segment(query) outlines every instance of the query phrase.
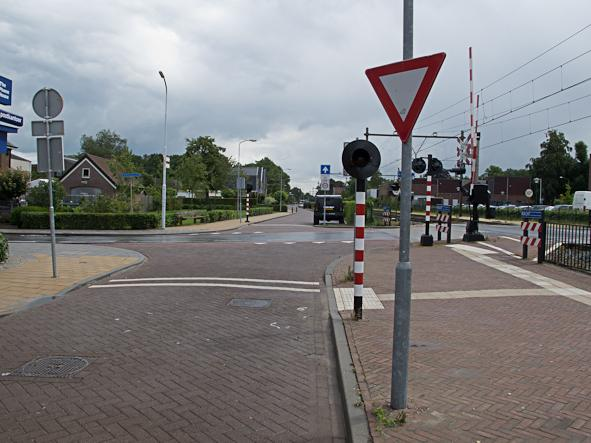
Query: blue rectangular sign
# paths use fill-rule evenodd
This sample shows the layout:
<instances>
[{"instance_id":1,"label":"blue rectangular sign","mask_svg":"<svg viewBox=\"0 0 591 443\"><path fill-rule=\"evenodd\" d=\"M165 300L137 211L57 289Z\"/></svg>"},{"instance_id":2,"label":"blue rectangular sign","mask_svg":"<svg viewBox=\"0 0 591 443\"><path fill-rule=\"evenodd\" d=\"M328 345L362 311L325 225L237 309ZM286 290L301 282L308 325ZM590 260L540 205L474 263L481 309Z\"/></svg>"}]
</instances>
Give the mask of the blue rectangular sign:
<instances>
[{"instance_id":1,"label":"blue rectangular sign","mask_svg":"<svg viewBox=\"0 0 591 443\"><path fill-rule=\"evenodd\" d=\"M140 177L142 175L141 173L133 172L126 172L121 174L122 177Z\"/></svg>"},{"instance_id":2,"label":"blue rectangular sign","mask_svg":"<svg viewBox=\"0 0 591 443\"><path fill-rule=\"evenodd\" d=\"M522 214L522 218L539 219L543 218L542 217L542 211L522 211L521 216Z\"/></svg>"},{"instance_id":3,"label":"blue rectangular sign","mask_svg":"<svg viewBox=\"0 0 591 443\"><path fill-rule=\"evenodd\" d=\"M320 166L320 171L321 175L330 174L330 169L331 169L330 165L325 165L327 164Z\"/></svg>"},{"instance_id":4,"label":"blue rectangular sign","mask_svg":"<svg viewBox=\"0 0 591 443\"><path fill-rule=\"evenodd\" d=\"M12 80L6 78L0 75L0 104L7 105L11 105L12 97Z\"/></svg>"},{"instance_id":5,"label":"blue rectangular sign","mask_svg":"<svg viewBox=\"0 0 591 443\"><path fill-rule=\"evenodd\" d=\"M0 154L6 154L7 152L7 133L2 131L0 131Z\"/></svg>"},{"instance_id":6,"label":"blue rectangular sign","mask_svg":"<svg viewBox=\"0 0 591 443\"><path fill-rule=\"evenodd\" d=\"M0 110L0 122L8 124L19 127L23 127L23 117L10 113L6 111Z\"/></svg>"}]
</instances>

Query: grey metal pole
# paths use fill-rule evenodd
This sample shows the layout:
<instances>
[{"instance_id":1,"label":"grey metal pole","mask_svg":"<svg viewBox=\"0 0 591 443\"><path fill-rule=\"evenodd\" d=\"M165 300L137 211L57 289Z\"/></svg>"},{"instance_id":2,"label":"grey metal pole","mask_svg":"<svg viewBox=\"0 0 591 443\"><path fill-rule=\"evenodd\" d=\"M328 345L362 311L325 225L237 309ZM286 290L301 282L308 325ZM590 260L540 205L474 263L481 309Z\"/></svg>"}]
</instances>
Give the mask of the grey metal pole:
<instances>
[{"instance_id":1,"label":"grey metal pole","mask_svg":"<svg viewBox=\"0 0 591 443\"><path fill-rule=\"evenodd\" d=\"M162 216L161 225L162 229L165 229L166 225L166 175L167 144L167 84L166 79L162 71L159 71L159 73L164 82L165 88L165 104L164 127L164 136L163 159L163 166L162 189Z\"/></svg>"},{"instance_id":2,"label":"grey metal pole","mask_svg":"<svg viewBox=\"0 0 591 443\"><path fill-rule=\"evenodd\" d=\"M241 174L240 153L240 146L243 141L239 141L238 148L238 170L236 183L237 189L237 208L239 215L239 223L242 223L241 208L241 189L240 184Z\"/></svg>"},{"instance_id":3,"label":"grey metal pole","mask_svg":"<svg viewBox=\"0 0 591 443\"><path fill-rule=\"evenodd\" d=\"M283 183L283 179L282 181L283 175L283 170L281 170L280 181L280 198L279 211L281 214L282 210L282 201Z\"/></svg>"},{"instance_id":4,"label":"grey metal pole","mask_svg":"<svg viewBox=\"0 0 591 443\"><path fill-rule=\"evenodd\" d=\"M390 406L394 409L406 409L407 403L408 364L411 303L411 281L412 269L410 259L410 227L412 184L411 172L412 152L412 134L406 142L402 144L401 166L402 170L400 204L400 229L399 260L395 272L395 300L394 323L394 336L392 356L392 377ZM404 0L403 7L403 59L409 59L413 57L413 0Z\"/></svg>"},{"instance_id":5,"label":"grey metal pole","mask_svg":"<svg viewBox=\"0 0 591 443\"><path fill-rule=\"evenodd\" d=\"M50 119L49 114L49 89L45 88L45 109L46 143L48 167L48 181L49 203L49 208L51 244L52 264L52 274L53 278L57 278L56 246L55 225L55 218L53 196L52 171L49 133L50 135L49 122Z\"/></svg>"}]
</instances>

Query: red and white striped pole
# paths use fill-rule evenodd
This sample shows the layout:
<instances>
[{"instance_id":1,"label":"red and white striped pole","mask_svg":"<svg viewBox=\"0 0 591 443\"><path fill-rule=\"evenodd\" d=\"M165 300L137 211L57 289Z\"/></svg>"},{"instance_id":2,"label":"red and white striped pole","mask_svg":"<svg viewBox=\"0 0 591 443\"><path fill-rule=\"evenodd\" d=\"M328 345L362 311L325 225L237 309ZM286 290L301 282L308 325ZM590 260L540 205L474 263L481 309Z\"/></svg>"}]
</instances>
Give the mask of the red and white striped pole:
<instances>
[{"instance_id":1,"label":"red and white striped pole","mask_svg":"<svg viewBox=\"0 0 591 443\"><path fill-rule=\"evenodd\" d=\"M249 220L249 196L250 192L247 191L246 194L246 220L245 220L248 224Z\"/></svg>"},{"instance_id":2,"label":"red and white striped pole","mask_svg":"<svg viewBox=\"0 0 591 443\"><path fill-rule=\"evenodd\" d=\"M365 227L366 179L356 179L355 210L355 235L354 244L355 248L354 253L354 287L353 310L353 315L355 320L362 320L362 312L364 269L364 231Z\"/></svg>"},{"instance_id":3,"label":"red and white striped pole","mask_svg":"<svg viewBox=\"0 0 591 443\"><path fill-rule=\"evenodd\" d=\"M426 196L425 219L425 233L421 236L420 243L423 246L433 246L433 238L429 231L430 221L431 207L432 185L432 176L430 175L431 171L432 156L430 153L428 156L428 167L426 187Z\"/></svg>"}]
</instances>

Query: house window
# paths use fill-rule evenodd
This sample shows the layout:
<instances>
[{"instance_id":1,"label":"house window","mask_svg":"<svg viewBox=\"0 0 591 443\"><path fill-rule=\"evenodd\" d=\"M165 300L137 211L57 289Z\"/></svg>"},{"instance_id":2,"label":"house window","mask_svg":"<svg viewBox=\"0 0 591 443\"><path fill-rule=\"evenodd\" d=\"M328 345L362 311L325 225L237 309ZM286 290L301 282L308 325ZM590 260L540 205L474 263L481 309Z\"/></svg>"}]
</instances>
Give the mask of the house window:
<instances>
[{"instance_id":1,"label":"house window","mask_svg":"<svg viewBox=\"0 0 591 443\"><path fill-rule=\"evenodd\" d=\"M82 168L82 179L89 179L90 177L90 169L88 168Z\"/></svg>"}]
</instances>

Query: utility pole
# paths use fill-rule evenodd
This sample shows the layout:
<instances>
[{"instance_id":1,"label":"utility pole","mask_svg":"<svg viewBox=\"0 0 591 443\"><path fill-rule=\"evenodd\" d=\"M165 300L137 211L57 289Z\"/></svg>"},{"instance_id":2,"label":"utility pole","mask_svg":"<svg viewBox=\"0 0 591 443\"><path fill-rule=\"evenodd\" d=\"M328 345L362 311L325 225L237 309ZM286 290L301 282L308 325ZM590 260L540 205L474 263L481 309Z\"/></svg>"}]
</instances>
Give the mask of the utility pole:
<instances>
[{"instance_id":1,"label":"utility pole","mask_svg":"<svg viewBox=\"0 0 591 443\"><path fill-rule=\"evenodd\" d=\"M395 300L394 323L394 335L392 357L392 377L390 406L394 409L405 409L407 404L408 364L411 304L411 282L412 268L410 260L410 226L412 184L411 175L412 149L412 133L406 142L402 142L401 163L402 174L400 189L400 231L399 260L395 272ZM413 0L404 0L403 7L403 59L411 59L413 55Z\"/></svg>"}]
</instances>

